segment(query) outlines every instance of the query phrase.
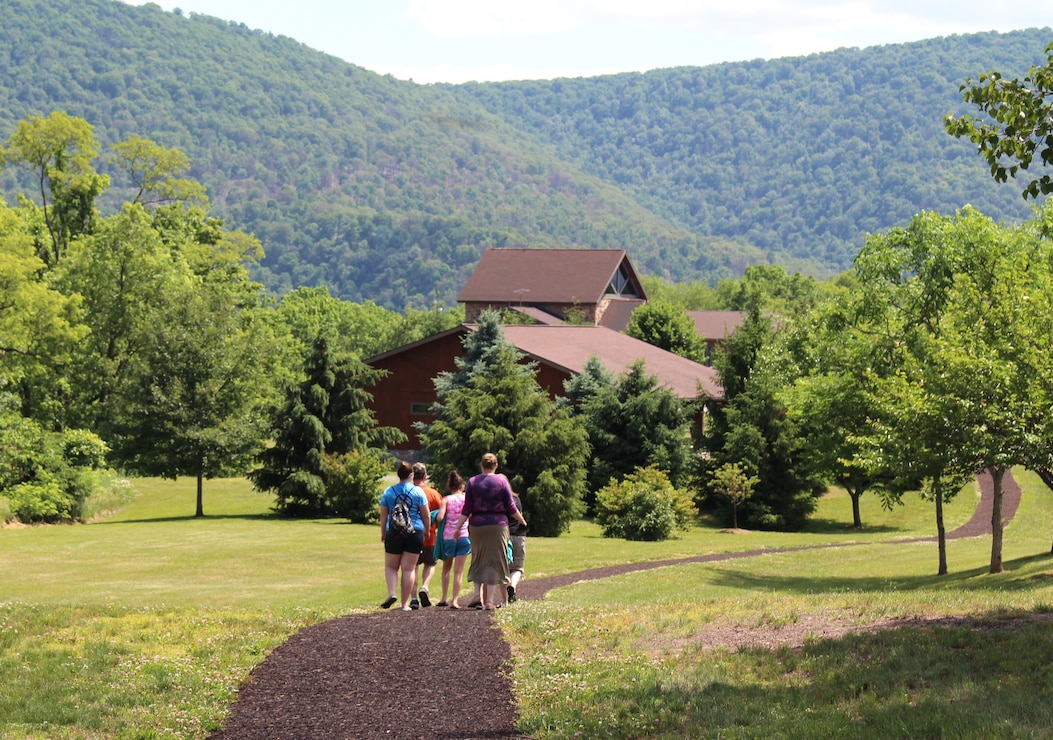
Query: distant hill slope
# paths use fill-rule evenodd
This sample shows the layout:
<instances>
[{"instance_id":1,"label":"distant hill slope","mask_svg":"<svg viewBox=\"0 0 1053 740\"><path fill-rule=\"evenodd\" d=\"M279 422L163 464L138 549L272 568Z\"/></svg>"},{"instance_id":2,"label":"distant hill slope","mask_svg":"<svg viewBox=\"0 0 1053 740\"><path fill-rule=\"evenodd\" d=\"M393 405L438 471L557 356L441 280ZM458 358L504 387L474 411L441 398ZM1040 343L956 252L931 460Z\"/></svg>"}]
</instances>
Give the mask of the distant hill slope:
<instances>
[{"instance_id":1,"label":"distant hill slope","mask_svg":"<svg viewBox=\"0 0 1053 740\"><path fill-rule=\"evenodd\" d=\"M972 143L945 134L943 117L966 110L958 90L965 79L993 69L1022 78L1031 65L1045 63L1043 50L1053 39L1049 28L1003 34L987 33L781 59L662 70L589 79L463 85L449 88L453 94L482 102L491 111L521 129L554 145L561 157L600 178L616 184L656 212L699 233L745 239L770 254L816 262L834 269L846 268L861 247L863 234L902 224L921 209L951 212L968 203L997 218L1015 220L1030 215L1017 186L995 184Z\"/></svg>"},{"instance_id":2,"label":"distant hill slope","mask_svg":"<svg viewBox=\"0 0 1053 740\"><path fill-rule=\"evenodd\" d=\"M89 120L105 144L136 133L187 152L219 215L262 238L267 256L257 275L275 291L322 283L349 300L372 299L391 308L451 303L484 248L491 246L576 246L626 249L642 272L670 279L718 279L765 259L820 273L847 267L865 232L902 222L920 208L951 210L968 201L998 218L1017 219L1029 212L1014 188L992 184L980 157L941 130L940 117L957 108L960 79L994 67L1021 74L1040 59L1050 32L978 35L811 57L576 80L491 85L421 86L372 73L288 39L205 16L170 14L153 5L135 7L111 0L0 0L0 140L22 119L60 109ZM17 190L16 172L0 171L0 189L9 196Z\"/></svg>"}]
</instances>

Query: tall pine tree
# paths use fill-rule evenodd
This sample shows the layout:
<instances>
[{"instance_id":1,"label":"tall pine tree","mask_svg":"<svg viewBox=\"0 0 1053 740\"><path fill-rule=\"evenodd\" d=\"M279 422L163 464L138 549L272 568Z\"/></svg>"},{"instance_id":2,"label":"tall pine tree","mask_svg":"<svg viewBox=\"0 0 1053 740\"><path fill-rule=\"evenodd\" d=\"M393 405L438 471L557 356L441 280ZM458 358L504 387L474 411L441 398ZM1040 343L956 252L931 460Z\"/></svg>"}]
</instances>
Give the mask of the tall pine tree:
<instances>
[{"instance_id":1,"label":"tall pine tree","mask_svg":"<svg viewBox=\"0 0 1053 740\"><path fill-rule=\"evenodd\" d=\"M717 355L713 366L719 371L725 400L709 404L710 413L702 443L709 454L700 461L700 484L710 488L712 473L725 464L739 464L746 474L759 480L750 499L742 504L737 517L745 526L762 529L795 530L801 528L815 507L815 499L824 488L805 454L805 442L777 395L787 382L771 319L754 304L744 322ZM721 506L727 503L709 489L709 502ZM730 508L726 511L728 524L732 522L733 514Z\"/></svg>"},{"instance_id":2,"label":"tall pine tree","mask_svg":"<svg viewBox=\"0 0 1053 740\"><path fill-rule=\"evenodd\" d=\"M324 467L325 456L342 454L357 450L383 450L404 440L404 435L393 427L377 427L372 413L365 405L372 399L366 388L374 384L382 371L374 370L352 355L331 356L326 338L318 338L305 364L305 380L289 389L286 400L275 419L274 432L275 444L260 454L261 467L249 475L257 490L276 493L276 510L288 516L324 516L336 513L327 495Z\"/></svg>"},{"instance_id":3,"label":"tall pine tree","mask_svg":"<svg viewBox=\"0 0 1053 740\"><path fill-rule=\"evenodd\" d=\"M500 460L500 472L507 474L514 490L521 495L532 535L556 536L568 530L571 522L584 513L583 498L589 447L584 426L545 394L535 380L533 363L523 363L524 356L502 337L498 314L490 311L481 315L477 330L465 336L463 356L457 359L458 372L440 375L434 382L439 399L435 407L436 421L420 426L422 440L433 469L445 473L454 468L467 477L478 472L481 455L492 451Z\"/></svg>"},{"instance_id":4,"label":"tall pine tree","mask_svg":"<svg viewBox=\"0 0 1053 740\"><path fill-rule=\"evenodd\" d=\"M689 428L694 412L693 404L684 402L667 388L659 386L657 376L647 375L644 361L638 361L617 377L605 371L595 358L590 358L583 374L568 381L565 386L567 392L576 402L575 411L588 430L592 453L589 469L590 493L587 498L589 506L593 507L595 492L609 484L612 479L620 480L638 468L654 466L664 472L675 486L681 485L687 472L689 453Z\"/></svg>"}]
</instances>

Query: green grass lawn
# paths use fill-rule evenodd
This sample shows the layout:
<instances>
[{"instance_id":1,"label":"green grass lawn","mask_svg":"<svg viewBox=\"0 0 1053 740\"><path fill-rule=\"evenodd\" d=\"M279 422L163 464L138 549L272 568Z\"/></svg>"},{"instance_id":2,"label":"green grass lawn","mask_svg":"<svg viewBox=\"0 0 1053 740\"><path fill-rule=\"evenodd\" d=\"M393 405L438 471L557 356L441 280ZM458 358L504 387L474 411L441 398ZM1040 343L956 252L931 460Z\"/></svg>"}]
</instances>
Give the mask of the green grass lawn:
<instances>
[{"instance_id":1,"label":"green grass lawn","mask_svg":"<svg viewBox=\"0 0 1053 740\"><path fill-rule=\"evenodd\" d=\"M529 540L528 578L614 564L743 550L837 544L841 547L774 553L755 558L669 567L575 585L497 613L516 658L514 672L523 730L537 737L629 737L916 736L1049 737L1053 687L1048 661L1053 631L1031 617L1053 611L1050 548L1053 498L1033 476L1018 474L1026 492L1019 514L1005 533L1006 575L986 575L990 538L952 541L947 549L951 574L938 579L936 543L892 544L892 540L933 534L932 506L915 497L888 513L865 495L862 532L851 529L848 496L831 491L805 532L726 534L706 524L663 544L608 540L590 522L576 522L567 536ZM288 521L270 516L270 501L240 480L206 481L205 518L195 519L193 481L135 480L135 498L114 513L88 525L0 529L0 737L202 737L219 726L238 686L270 649L304 626L343 614L375 608L385 593L378 527L328 520ZM816 624L863 625L879 619L915 619L971 615L984 619L984 629L916 622L887 631L823 639ZM792 628L818 630L801 644L762 649L723 645L714 636L736 630L758 634ZM948 530L969 519L979 494L971 484L946 509Z\"/></svg>"}]
</instances>

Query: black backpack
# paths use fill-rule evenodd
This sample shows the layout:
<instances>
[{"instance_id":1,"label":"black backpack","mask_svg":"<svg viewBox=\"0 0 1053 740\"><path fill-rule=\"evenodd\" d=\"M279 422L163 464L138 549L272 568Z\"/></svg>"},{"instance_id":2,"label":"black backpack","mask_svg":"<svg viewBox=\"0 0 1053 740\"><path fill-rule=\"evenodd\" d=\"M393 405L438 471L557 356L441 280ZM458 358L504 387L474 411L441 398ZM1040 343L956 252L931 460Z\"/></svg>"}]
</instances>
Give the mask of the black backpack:
<instances>
[{"instance_id":1,"label":"black backpack","mask_svg":"<svg viewBox=\"0 0 1053 740\"><path fill-rule=\"evenodd\" d=\"M411 500L408 494L398 494L395 499L395 503L391 511L389 521L389 530L398 533L406 535L412 535L415 531L411 516Z\"/></svg>"}]
</instances>

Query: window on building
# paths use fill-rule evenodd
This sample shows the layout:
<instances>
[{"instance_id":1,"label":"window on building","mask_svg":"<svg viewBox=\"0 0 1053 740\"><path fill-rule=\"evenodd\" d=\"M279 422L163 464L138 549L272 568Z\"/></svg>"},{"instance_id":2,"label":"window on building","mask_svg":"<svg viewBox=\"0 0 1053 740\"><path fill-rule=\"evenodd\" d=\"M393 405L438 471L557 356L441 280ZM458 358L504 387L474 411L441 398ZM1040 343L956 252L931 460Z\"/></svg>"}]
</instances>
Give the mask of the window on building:
<instances>
[{"instance_id":1,"label":"window on building","mask_svg":"<svg viewBox=\"0 0 1053 740\"><path fill-rule=\"evenodd\" d=\"M625 269L624 265L620 265L608 286L607 291L607 295L626 296L636 297L637 293Z\"/></svg>"}]
</instances>

